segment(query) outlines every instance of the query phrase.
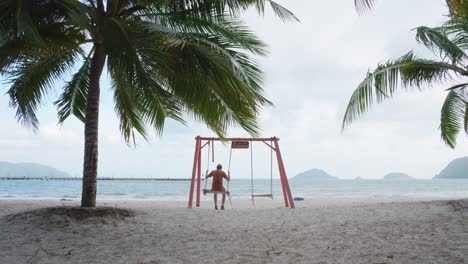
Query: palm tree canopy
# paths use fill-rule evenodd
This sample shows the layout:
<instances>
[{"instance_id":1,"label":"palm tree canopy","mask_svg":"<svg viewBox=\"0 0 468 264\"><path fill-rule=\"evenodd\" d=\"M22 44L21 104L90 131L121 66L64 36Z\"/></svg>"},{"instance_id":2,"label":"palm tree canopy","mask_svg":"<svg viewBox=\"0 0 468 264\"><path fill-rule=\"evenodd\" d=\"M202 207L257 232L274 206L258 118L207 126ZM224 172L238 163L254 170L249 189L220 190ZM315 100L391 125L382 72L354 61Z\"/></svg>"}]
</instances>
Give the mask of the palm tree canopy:
<instances>
[{"instance_id":1,"label":"palm tree canopy","mask_svg":"<svg viewBox=\"0 0 468 264\"><path fill-rule=\"evenodd\" d=\"M414 53L410 52L395 60L390 60L377 66L375 70L368 73L366 77L358 86L351 97L343 121L343 129L366 111L375 103L391 98L400 87L409 90L413 88L420 90L435 83L458 82L458 84L447 87L448 94L441 110L440 127L442 140L453 149L456 144L456 137L463 128L468 134L468 95L466 90L468 83L464 79L468 74L468 55L466 51L468 47L468 14L468 4L461 0L458 11L450 16L448 21L441 26L433 28L425 27L420 27L415 30L417 42L433 51L438 60L419 58Z\"/></svg>"},{"instance_id":2,"label":"palm tree canopy","mask_svg":"<svg viewBox=\"0 0 468 264\"><path fill-rule=\"evenodd\" d=\"M272 104L262 95L262 72L251 55L265 55L265 45L244 25L236 18L236 14L252 6L256 7L259 12L264 12L265 5L269 3L276 14L283 20L298 20L291 12L274 2L266 0L163 0L159 1L137 0L90 0L86 1L70 0L0 0L0 71L10 84L9 94L18 119L22 122L37 128L38 123L36 112L45 97L49 95L58 81L71 74L56 102L60 123L72 115L84 121L89 84L91 60L96 45L102 45L106 58L107 70L111 80L116 112L120 120L120 128L126 140L133 139L136 132L146 137L150 127L161 133L167 117L183 122L185 112L203 122L220 136L225 135L227 127L238 124L252 135L258 133L257 114L262 107Z\"/></svg>"}]
</instances>

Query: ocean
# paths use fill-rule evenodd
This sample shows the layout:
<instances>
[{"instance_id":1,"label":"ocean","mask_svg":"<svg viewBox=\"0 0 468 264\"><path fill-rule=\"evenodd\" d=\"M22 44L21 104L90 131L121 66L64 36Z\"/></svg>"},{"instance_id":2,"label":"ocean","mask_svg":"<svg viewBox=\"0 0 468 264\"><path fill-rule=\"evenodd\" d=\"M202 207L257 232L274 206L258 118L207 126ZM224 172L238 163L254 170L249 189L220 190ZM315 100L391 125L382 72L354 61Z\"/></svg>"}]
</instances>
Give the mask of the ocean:
<instances>
[{"instance_id":1,"label":"ocean","mask_svg":"<svg viewBox=\"0 0 468 264\"><path fill-rule=\"evenodd\" d=\"M381 180L341 180L307 181L295 180L293 179L289 181L293 197L316 198L464 198L468 197L468 180L403 180L399 181ZM189 194L190 181L166 181L144 180L103 180L98 182L98 199L121 200L169 200L186 201ZM81 191L81 181L43 180L0 180L0 198L36 199L80 199ZM251 181L247 179L234 179L230 184L230 191L233 198L250 198L251 188ZM271 193L270 180L256 179L254 183L254 193ZM272 187L274 198L282 199L280 180L274 179ZM202 181L202 190L205 185Z\"/></svg>"}]
</instances>

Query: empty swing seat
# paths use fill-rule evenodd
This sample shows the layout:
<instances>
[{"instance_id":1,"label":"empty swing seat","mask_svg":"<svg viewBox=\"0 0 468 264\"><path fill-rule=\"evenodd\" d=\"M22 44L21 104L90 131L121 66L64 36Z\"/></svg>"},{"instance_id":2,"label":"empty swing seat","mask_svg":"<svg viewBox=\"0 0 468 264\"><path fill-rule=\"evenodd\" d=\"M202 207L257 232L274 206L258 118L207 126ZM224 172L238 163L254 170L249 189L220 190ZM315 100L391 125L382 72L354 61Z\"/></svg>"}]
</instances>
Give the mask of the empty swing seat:
<instances>
[{"instance_id":1,"label":"empty swing seat","mask_svg":"<svg viewBox=\"0 0 468 264\"><path fill-rule=\"evenodd\" d=\"M267 197L273 199L273 194L252 194L251 197Z\"/></svg>"}]
</instances>

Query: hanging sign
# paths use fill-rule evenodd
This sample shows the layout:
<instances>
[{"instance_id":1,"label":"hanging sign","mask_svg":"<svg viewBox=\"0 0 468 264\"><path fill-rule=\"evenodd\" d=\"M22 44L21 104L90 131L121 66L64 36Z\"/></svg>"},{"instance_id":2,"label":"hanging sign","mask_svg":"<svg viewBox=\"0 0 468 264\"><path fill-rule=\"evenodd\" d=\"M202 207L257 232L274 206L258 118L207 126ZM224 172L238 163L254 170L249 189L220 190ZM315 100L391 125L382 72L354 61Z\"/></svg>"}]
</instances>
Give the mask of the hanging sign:
<instances>
[{"instance_id":1,"label":"hanging sign","mask_svg":"<svg viewBox=\"0 0 468 264\"><path fill-rule=\"evenodd\" d=\"M232 144L232 148L235 149L248 149L249 147L249 141L233 141Z\"/></svg>"}]
</instances>

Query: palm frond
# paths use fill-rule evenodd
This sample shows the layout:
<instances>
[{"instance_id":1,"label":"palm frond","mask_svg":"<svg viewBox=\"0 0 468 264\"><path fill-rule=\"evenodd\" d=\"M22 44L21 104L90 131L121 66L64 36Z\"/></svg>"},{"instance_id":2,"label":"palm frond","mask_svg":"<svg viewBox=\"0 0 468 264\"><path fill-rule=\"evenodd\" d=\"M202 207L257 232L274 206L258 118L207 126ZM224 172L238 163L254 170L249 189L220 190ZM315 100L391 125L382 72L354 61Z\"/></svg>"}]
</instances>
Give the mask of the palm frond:
<instances>
[{"instance_id":1,"label":"palm frond","mask_svg":"<svg viewBox=\"0 0 468 264\"><path fill-rule=\"evenodd\" d=\"M226 42L230 42L232 45L236 45L241 49L245 49L254 54L262 55L266 55L266 45L255 36L251 30L238 20L224 17L213 21L203 19L195 17L186 17L182 18L176 17L157 16L153 17L147 17L146 20L151 23L146 24L147 30L157 34L158 30L162 34L169 34L178 37L184 34L191 34L192 37L198 35L201 40L205 36L215 35L224 37Z\"/></svg>"},{"instance_id":2,"label":"palm frond","mask_svg":"<svg viewBox=\"0 0 468 264\"><path fill-rule=\"evenodd\" d=\"M9 69L19 63L21 64L23 60L29 60L42 57L46 54L51 53L61 53L62 50L69 49L81 53L81 50L76 41L82 39L82 35L79 31L70 30L62 33L60 29L50 25L47 29L41 28L48 33L41 33L43 41L47 47L40 47L17 38L5 39L1 45L0 43L0 73L5 75L9 73Z\"/></svg>"},{"instance_id":3,"label":"palm frond","mask_svg":"<svg viewBox=\"0 0 468 264\"><path fill-rule=\"evenodd\" d=\"M16 115L19 121L27 125L32 125L33 128L37 128L38 121L35 113L42 99L52 88L56 80L58 80L62 74L69 70L73 65L80 53L76 50L69 50L65 49L60 51L54 50L43 54L43 56L30 58L26 58L18 63L15 67L10 69L8 73L10 77L9 81L11 86L8 92L10 96L10 106L17 109Z\"/></svg>"},{"instance_id":4,"label":"palm frond","mask_svg":"<svg viewBox=\"0 0 468 264\"><path fill-rule=\"evenodd\" d=\"M146 23L141 22L129 25L118 19L114 19L107 25L114 28L108 32L114 32L110 36L119 41L110 42L106 44L106 48L109 55L108 62L108 69L113 81L114 99L116 103L116 111L121 121L120 128L124 137L127 142L135 138L135 132L139 133L146 139L148 135L147 124L155 128L158 133L161 133L164 126L164 122L166 118L172 118L179 121L183 121L181 117L181 109L178 102L169 92L164 89L165 81L157 78L153 66L156 65L164 65L168 60L167 52L159 48L165 45L165 39L160 37L155 37L149 32L145 31L141 25ZM160 47L154 48L155 45Z\"/></svg>"},{"instance_id":5,"label":"palm frond","mask_svg":"<svg viewBox=\"0 0 468 264\"><path fill-rule=\"evenodd\" d=\"M449 9L451 16L456 17L466 17L468 14L468 5L467 1L463 0L446 0L447 5Z\"/></svg>"},{"instance_id":6,"label":"palm frond","mask_svg":"<svg viewBox=\"0 0 468 264\"><path fill-rule=\"evenodd\" d=\"M247 59L243 61L241 55L236 56L239 62L248 74L244 77L234 75L229 66L230 62L219 56L208 49L200 46L186 47L178 56L184 56L184 62L173 67L175 73L180 78L171 78L170 89L173 94L179 98L184 103L186 111L193 113L194 118L204 122L220 136L225 136L228 127L238 124L245 130L253 135L257 135L258 129L256 121L258 112L262 107L271 104L261 94L260 84L261 82L261 72L253 62ZM197 93L191 93L192 89L196 89ZM196 69L198 70L194 71L188 69ZM200 65L197 69L195 65Z\"/></svg>"},{"instance_id":7,"label":"palm frond","mask_svg":"<svg viewBox=\"0 0 468 264\"><path fill-rule=\"evenodd\" d=\"M93 29L93 23L96 19L95 14L90 6L80 1L72 0L57 0L55 1L59 9L64 9L64 14L66 14L66 20L69 27L76 27L82 29L80 30L85 30L89 33L91 33Z\"/></svg>"},{"instance_id":8,"label":"palm frond","mask_svg":"<svg viewBox=\"0 0 468 264\"><path fill-rule=\"evenodd\" d=\"M377 0L354 0L356 10L359 14L363 14L367 13L372 10L373 7L376 1Z\"/></svg>"},{"instance_id":9,"label":"palm frond","mask_svg":"<svg viewBox=\"0 0 468 264\"><path fill-rule=\"evenodd\" d=\"M120 121L120 129L124 138L127 142L131 140L135 143L135 130L146 139L148 134L146 126L143 119L142 113L139 111L142 107L137 99L136 92L128 82L124 75L121 74L117 75L120 71L111 70L110 72L112 79L112 88L114 91L115 110ZM125 74L128 72L121 72Z\"/></svg>"},{"instance_id":10,"label":"palm frond","mask_svg":"<svg viewBox=\"0 0 468 264\"><path fill-rule=\"evenodd\" d=\"M426 47L435 51L438 51L441 58L443 59L448 58L453 64L457 64L462 60L467 58L467 56L463 50L446 35L443 28L418 27L416 30L417 33L416 36L417 41L421 43Z\"/></svg>"},{"instance_id":11,"label":"palm frond","mask_svg":"<svg viewBox=\"0 0 468 264\"><path fill-rule=\"evenodd\" d=\"M139 9L138 13L142 15L166 15L184 17L190 16L202 18L208 20L215 20L227 15L231 17L237 17L242 12L254 6L259 14L263 14L265 11L265 6L268 2L276 16L277 16L284 21L288 20L293 21L300 21L292 12L275 1L271 0L232 0L228 1L224 0L167 0L163 1L149 1L144 4L144 8ZM137 6L139 1L128 1L134 3L130 6L126 6L126 10L129 10Z\"/></svg>"},{"instance_id":12,"label":"palm frond","mask_svg":"<svg viewBox=\"0 0 468 264\"><path fill-rule=\"evenodd\" d=\"M465 96L465 101L464 118L464 130L467 135L468 133L468 104L466 100L466 93Z\"/></svg>"},{"instance_id":13,"label":"palm frond","mask_svg":"<svg viewBox=\"0 0 468 264\"><path fill-rule=\"evenodd\" d=\"M278 17L284 21L292 20L295 21L299 22L300 21L298 17L292 12L281 5L275 2L270 0L269 2L274 12Z\"/></svg>"},{"instance_id":14,"label":"palm frond","mask_svg":"<svg viewBox=\"0 0 468 264\"><path fill-rule=\"evenodd\" d=\"M52 30L46 28L52 25L65 25L64 20L67 20L67 14L57 5L57 1L41 1L19 0L17 1L2 1L0 6L2 11L0 15L0 44L13 39L20 40L36 47L42 48L46 48L47 44L44 39L43 33L56 33ZM71 0L60 0L60 2L65 1L73 2Z\"/></svg>"},{"instance_id":15,"label":"palm frond","mask_svg":"<svg viewBox=\"0 0 468 264\"><path fill-rule=\"evenodd\" d=\"M85 60L83 64L79 70L73 76L71 80L67 83L63 89L64 90L62 94L55 104L57 106L58 112L59 123L63 123L70 115L73 115L83 122L85 121L85 113L87 101L87 96L89 88L90 83L91 61L91 57L94 51L91 51Z\"/></svg>"},{"instance_id":16,"label":"palm frond","mask_svg":"<svg viewBox=\"0 0 468 264\"><path fill-rule=\"evenodd\" d=\"M454 44L463 50L466 50L468 47L468 16L464 16L466 17L452 17L442 25L442 29L450 38Z\"/></svg>"},{"instance_id":17,"label":"palm frond","mask_svg":"<svg viewBox=\"0 0 468 264\"><path fill-rule=\"evenodd\" d=\"M466 89L464 88L468 87L468 83L461 83L463 84L458 84L453 86L446 89L446 91L457 90Z\"/></svg>"},{"instance_id":18,"label":"palm frond","mask_svg":"<svg viewBox=\"0 0 468 264\"><path fill-rule=\"evenodd\" d=\"M258 110L269 103L261 94L261 72L257 65L245 54L241 52L242 48L253 53L263 54L263 44L248 30L239 24L231 21L201 21L196 19L188 20L187 25L180 25L183 21L159 24L143 21L129 23L116 19L106 24L110 36L115 40L106 44L108 55L108 65L112 78L118 80L114 85L114 90L119 92L115 97L118 115L125 119L120 126L126 140L133 138L133 130L146 136L147 130L144 124L149 124L161 133L166 118L172 118L183 122L182 111L190 112L196 120L203 121L220 136L224 136L228 127L238 124L254 135L259 131L256 122ZM165 52L161 57L161 50Z\"/></svg>"},{"instance_id":19,"label":"palm frond","mask_svg":"<svg viewBox=\"0 0 468 264\"><path fill-rule=\"evenodd\" d=\"M30 3L30 1L22 0L17 0L16 3L16 18L17 36L32 44L40 46L45 48L45 44L38 30L37 26L32 18L30 13L33 6Z\"/></svg>"},{"instance_id":20,"label":"palm frond","mask_svg":"<svg viewBox=\"0 0 468 264\"><path fill-rule=\"evenodd\" d=\"M41 101L61 75L70 69L74 63L82 54L80 42L83 38L83 34L80 30L66 26L64 22L66 15L53 1L2 1L3 10L0 19L0 68L1 74L7 77L11 86L9 90L10 99L10 105L17 110L17 119L36 128L38 121L35 113Z\"/></svg>"},{"instance_id":21,"label":"palm frond","mask_svg":"<svg viewBox=\"0 0 468 264\"><path fill-rule=\"evenodd\" d=\"M456 144L456 138L462 128L463 127L467 128L466 121L466 109L468 105L463 95L460 91L453 90L448 93L441 110L440 127L442 141L443 140L449 147L454 148Z\"/></svg>"},{"instance_id":22,"label":"palm frond","mask_svg":"<svg viewBox=\"0 0 468 264\"><path fill-rule=\"evenodd\" d=\"M389 61L378 66L374 72L368 74L366 78L362 81L352 95L347 107L342 125L342 129L360 116L372 106L374 102L380 103L384 100L392 97L400 85L406 88L415 87L419 89L424 85L442 81L451 77L451 74L458 75L466 74L465 70L457 66L448 63L417 58L411 51L409 53L394 61Z\"/></svg>"}]
</instances>

